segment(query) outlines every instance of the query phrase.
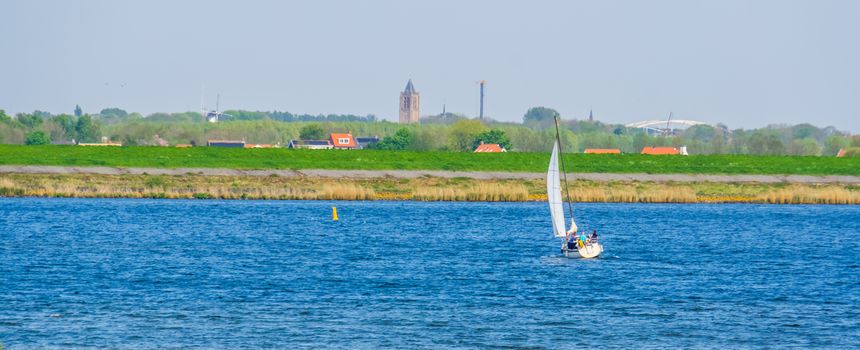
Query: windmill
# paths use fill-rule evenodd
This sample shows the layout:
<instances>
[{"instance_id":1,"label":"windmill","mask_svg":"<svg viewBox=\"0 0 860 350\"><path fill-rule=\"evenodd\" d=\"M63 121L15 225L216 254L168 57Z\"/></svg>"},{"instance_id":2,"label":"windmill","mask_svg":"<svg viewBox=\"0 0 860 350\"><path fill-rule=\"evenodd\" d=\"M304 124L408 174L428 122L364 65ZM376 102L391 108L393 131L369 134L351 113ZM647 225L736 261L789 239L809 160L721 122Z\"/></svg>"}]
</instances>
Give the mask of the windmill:
<instances>
[{"instance_id":1,"label":"windmill","mask_svg":"<svg viewBox=\"0 0 860 350\"><path fill-rule=\"evenodd\" d=\"M219 108L220 100L220 93L216 95L216 106L214 110L207 111L205 107L203 95L201 98L201 113L208 122L215 123L219 121L222 116L232 117L231 115L221 112Z\"/></svg>"},{"instance_id":2,"label":"windmill","mask_svg":"<svg viewBox=\"0 0 860 350\"><path fill-rule=\"evenodd\" d=\"M664 136L672 136L673 132L670 126L670 124L672 117L672 112L670 112L666 122L666 127L663 131Z\"/></svg>"}]
</instances>

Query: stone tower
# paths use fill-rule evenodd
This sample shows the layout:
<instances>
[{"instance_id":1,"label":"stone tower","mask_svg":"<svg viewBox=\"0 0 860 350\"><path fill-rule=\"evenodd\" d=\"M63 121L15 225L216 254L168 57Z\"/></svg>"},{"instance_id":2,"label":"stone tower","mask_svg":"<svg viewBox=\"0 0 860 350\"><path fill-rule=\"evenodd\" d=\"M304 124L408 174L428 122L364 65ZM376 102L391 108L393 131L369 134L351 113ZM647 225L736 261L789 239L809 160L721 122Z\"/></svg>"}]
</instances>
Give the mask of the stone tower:
<instances>
[{"instance_id":1,"label":"stone tower","mask_svg":"<svg viewBox=\"0 0 860 350\"><path fill-rule=\"evenodd\" d=\"M411 79L407 83L405 90L400 95L399 122L402 123L418 123L420 115L420 95L414 88Z\"/></svg>"}]
</instances>

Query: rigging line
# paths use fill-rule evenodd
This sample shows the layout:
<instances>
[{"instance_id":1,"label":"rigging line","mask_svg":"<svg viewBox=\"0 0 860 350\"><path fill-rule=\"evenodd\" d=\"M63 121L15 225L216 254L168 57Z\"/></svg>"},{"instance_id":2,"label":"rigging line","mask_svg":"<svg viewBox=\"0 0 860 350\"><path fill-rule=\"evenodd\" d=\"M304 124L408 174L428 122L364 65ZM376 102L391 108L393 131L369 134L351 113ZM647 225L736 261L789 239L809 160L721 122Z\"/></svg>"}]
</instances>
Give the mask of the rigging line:
<instances>
[{"instance_id":1,"label":"rigging line","mask_svg":"<svg viewBox=\"0 0 860 350\"><path fill-rule=\"evenodd\" d=\"M559 148L559 157L561 161L561 171L564 177L565 185L565 189L567 196L567 200L571 221L574 221L573 216L571 199L569 191L569 187L568 182L566 175L565 165L562 152L562 145L560 140L559 123L559 118L558 113L554 114L556 133L557 131L557 140Z\"/></svg>"}]
</instances>

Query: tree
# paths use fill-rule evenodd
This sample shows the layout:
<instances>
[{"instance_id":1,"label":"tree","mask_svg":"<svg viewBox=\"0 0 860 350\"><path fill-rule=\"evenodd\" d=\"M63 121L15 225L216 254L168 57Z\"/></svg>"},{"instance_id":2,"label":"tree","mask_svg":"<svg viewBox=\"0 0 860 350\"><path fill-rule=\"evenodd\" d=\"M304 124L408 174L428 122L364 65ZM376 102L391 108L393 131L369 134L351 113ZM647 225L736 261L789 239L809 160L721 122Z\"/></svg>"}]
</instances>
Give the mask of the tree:
<instances>
[{"instance_id":1,"label":"tree","mask_svg":"<svg viewBox=\"0 0 860 350\"><path fill-rule=\"evenodd\" d=\"M74 111L74 115L77 117L81 117L83 113L81 107L78 105L76 105Z\"/></svg>"},{"instance_id":2,"label":"tree","mask_svg":"<svg viewBox=\"0 0 860 350\"><path fill-rule=\"evenodd\" d=\"M640 130L636 130L631 143L633 152L637 153L641 152L644 147L648 146L652 146L654 142L652 138L648 136L646 132Z\"/></svg>"},{"instance_id":3,"label":"tree","mask_svg":"<svg viewBox=\"0 0 860 350\"><path fill-rule=\"evenodd\" d=\"M789 147L789 154L793 155L808 156L816 156L821 154L821 148L818 144L816 140L810 137L802 139L796 139L792 141Z\"/></svg>"},{"instance_id":4,"label":"tree","mask_svg":"<svg viewBox=\"0 0 860 350\"><path fill-rule=\"evenodd\" d=\"M45 119L49 119L54 116L49 112L47 112L39 110L35 110L32 114L32 115L44 120Z\"/></svg>"},{"instance_id":5,"label":"tree","mask_svg":"<svg viewBox=\"0 0 860 350\"><path fill-rule=\"evenodd\" d=\"M5 123L7 123L11 121L12 120L11 117L6 114L4 110L0 109L0 122Z\"/></svg>"},{"instance_id":6,"label":"tree","mask_svg":"<svg viewBox=\"0 0 860 350\"><path fill-rule=\"evenodd\" d=\"M845 157L860 157L860 147L851 147L846 149Z\"/></svg>"},{"instance_id":7,"label":"tree","mask_svg":"<svg viewBox=\"0 0 860 350\"><path fill-rule=\"evenodd\" d=\"M562 127L568 128L573 131L579 133L604 133L609 130L605 130L605 125L598 121L580 121L574 120L572 121L563 122ZM551 118L544 123L544 125L548 124L551 126L550 122L553 122L554 118Z\"/></svg>"},{"instance_id":8,"label":"tree","mask_svg":"<svg viewBox=\"0 0 860 350\"><path fill-rule=\"evenodd\" d=\"M51 121L60 126L63 130L66 137L73 139L76 137L76 132L75 128L76 124L74 118L70 115L64 114L60 114L51 118Z\"/></svg>"},{"instance_id":9,"label":"tree","mask_svg":"<svg viewBox=\"0 0 860 350\"><path fill-rule=\"evenodd\" d=\"M696 141L705 142L705 143L709 142L717 136L717 129L709 125L695 125L685 130L683 134L684 138Z\"/></svg>"},{"instance_id":10,"label":"tree","mask_svg":"<svg viewBox=\"0 0 860 350\"><path fill-rule=\"evenodd\" d=\"M80 142L97 142L100 136L100 128L98 124L91 116L87 115L82 115L78 120L75 126L75 130Z\"/></svg>"},{"instance_id":11,"label":"tree","mask_svg":"<svg viewBox=\"0 0 860 350\"><path fill-rule=\"evenodd\" d=\"M425 116L420 118L420 124L424 125L431 124L444 124L449 125L459 120L468 119L465 115L448 112L433 116Z\"/></svg>"},{"instance_id":12,"label":"tree","mask_svg":"<svg viewBox=\"0 0 860 350\"><path fill-rule=\"evenodd\" d=\"M553 129L551 137L539 131L529 128L517 127L508 129L506 133L511 140L512 144L517 144L517 151L528 152L545 152L551 148L551 140L555 140L555 134Z\"/></svg>"},{"instance_id":13,"label":"tree","mask_svg":"<svg viewBox=\"0 0 860 350\"><path fill-rule=\"evenodd\" d=\"M777 155L785 153L785 146L776 133L760 130L754 132L748 139L747 144L749 152L753 154L768 155Z\"/></svg>"},{"instance_id":14,"label":"tree","mask_svg":"<svg viewBox=\"0 0 860 350\"><path fill-rule=\"evenodd\" d=\"M843 136L834 135L828 137L825 142L824 154L831 156L836 155L839 150L846 148L850 146L850 139Z\"/></svg>"},{"instance_id":15,"label":"tree","mask_svg":"<svg viewBox=\"0 0 860 350\"><path fill-rule=\"evenodd\" d=\"M375 149L388 150L401 150L405 149L410 146L414 139L414 135L406 128L401 128L393 135L387 136L385 137L375 145Z\"/></svg>"},{"instance_id":16,"label":"tree","mask_svg":"<svg viewBox=\"0 0 860 350\"><path fill-rule=\"evenodd\" d=\"M486 128L479 120L459 120L450 126L449 131L449 141L451 150L460 151L473 151L472 145L477 135L484 131Z\"/></svg>"},{"instance_id":17,"label":"tree","mask_svg":"<svg viewBox=\"0 0 860 350\"><path fill-rule=\"evenodd\" d=\"M721 154L725 152L727 144L726 134L721 130L720 130L719 134L710 141L710 152L708 153L715 154Z\"/></svg>"},{"instance_id":18,"label":"tree","mask_svg":"<svg viewBox=\"0 0 860 350\"><path fill-rule=\"evenodd\" d=\"M310 124L305 126L300 129L300 140L320 140L325 138L325 132L320 125L316 124Z\"/></svg>"},{"instance_id":19,"label":"tree","mask_svg":"<svg viewBox=\"0 0 860 350\"><path fill-rule=\"evenodd\" d=\"M532 107L524 114L523 121L524 124L540 124L544 125L551 120L554 124L554 116L559 113L555 110L550 108L542 107Z\"/></svg>"},{"instance_id":20,"label":"tree","mask_svg":"<svg viewBox=\"0 0 860 350\"><path fill-rule=\"evenodd\" d=\"M15 116L19 122L27 128L32 129L41 125L43 120L39 117L33 114L20 113Z\"/></svg>"},{"instance_id":21,"label":"tree","mask_svg":"<svg viewBox=\"0 0 860 350\"><path fill-rule=\"evenodd\" d=\"M408 148L409 149L418 151L441 150L446 149L447 141L446 127L439 125L422 125L419 129L411 131L413 138Z\"/></svg>"},{"instance_id":22,"label":"tree","mask_svg":"<svg viewBox=\"0 0 860 350\"><path fill-rule=\"evenodd\" d=\"M818 128L808 123L799 124L792 127L792 139L803 139L813 137L818 134L819 130Z\"/></svg>"},{"instance_id":23,"label":"tree","mask_svg":"<svg viewBox=\"0 0 860 350\"><path fill-rule=\"evenodd\" d=\"M50 144L51 141L49 136L42 131L35 131L27 134L25 143L28 145L43 145Z\"/></svg>"},{"instance_id":24,"label":"tree","mask_svg":"<svg viewBox=\"0 0 860 350\"><path fill-rule=\"evenodd\" d=\"M498 144L502 147L507 150L511 150L511 141L502 129L492 129L491 130L485 131L477 135L477 136L472 144L472 150L479 146L478 145L482 143L493 144Z\"/></svg>"},{"instance_id":25,"label":"tree","mask_svg":"<svg viewBox=\"0 0 860 350\"><path fill-rule=\"evenodd\" d=\"M99 115L107 117L125 117L129 114L124 110L119 108L107 108L100 111Z\"/></svg>"}]
</instances>

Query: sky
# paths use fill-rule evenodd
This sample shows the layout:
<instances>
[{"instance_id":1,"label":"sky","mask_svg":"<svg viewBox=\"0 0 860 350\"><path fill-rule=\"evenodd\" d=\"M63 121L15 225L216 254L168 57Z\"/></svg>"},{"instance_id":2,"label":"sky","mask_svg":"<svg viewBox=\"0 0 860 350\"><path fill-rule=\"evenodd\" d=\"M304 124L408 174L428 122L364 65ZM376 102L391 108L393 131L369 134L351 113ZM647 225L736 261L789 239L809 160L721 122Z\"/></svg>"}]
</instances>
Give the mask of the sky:
<instances>
[{"instance_id":1,"label":"sky","mask_svg":"<svg viewBox=\"0 0 860 350\"><path fill-rule=\"evenodd\" d=\"M557 109L564 119L586 118L591 109L597 119L612 124L673 117L725 124L732 129L807 122L860 134L860 17L860 1L721 0L717 1L454 1L331 1L218 1L170 0L80 1L0 0L0 108L12 113L40 110L56 113L71 113L77 103L90 114L112 106L143 113L199 111L203 95L207 106L212 108L219 93L221 109L274 110L313 114L373 114L382 119L397 120L399 95L410 78L421 95L421 115L439 114L442 109L475 117L478 112L478 81L486 80L485 116L502 121L520 121L529 107L542 106Z\"/></svg>"}]
</instances>

